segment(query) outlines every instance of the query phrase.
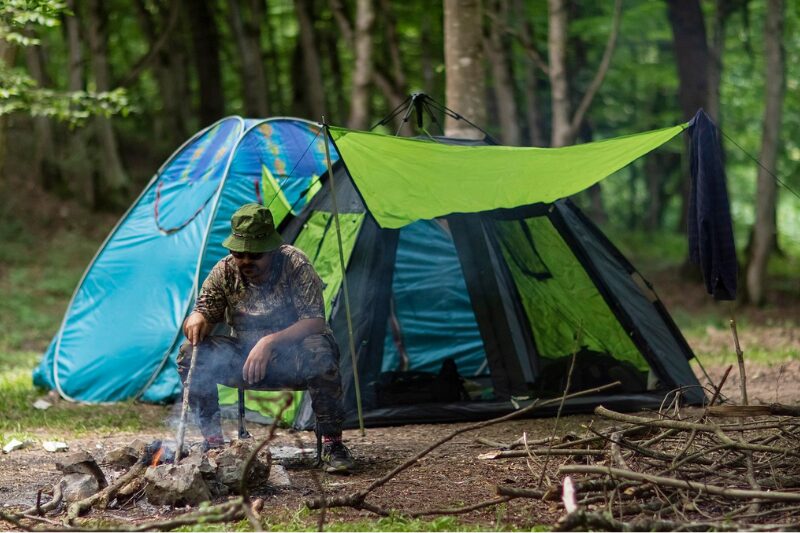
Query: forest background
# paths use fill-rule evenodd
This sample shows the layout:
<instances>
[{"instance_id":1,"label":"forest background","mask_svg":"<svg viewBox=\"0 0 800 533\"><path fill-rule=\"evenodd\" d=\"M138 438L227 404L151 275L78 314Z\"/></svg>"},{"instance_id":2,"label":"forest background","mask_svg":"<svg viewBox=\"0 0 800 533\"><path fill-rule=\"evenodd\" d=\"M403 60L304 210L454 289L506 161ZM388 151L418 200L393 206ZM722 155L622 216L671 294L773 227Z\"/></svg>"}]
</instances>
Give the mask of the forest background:
<instances>
[{"instance_id":1,"label":"forest background","mask_svg":"<svg viewBox=\"0 0 800 533\"><path fill-rule=\"evenodd\" d=\"M249 117L294 116L367 130L413 92L420 91L472 120L504 145L557 146L598 140L683 123L702 106L720 126L740 267L741 300L732 305L713 303L688 263L685 228L689 186L688 149L680 137L574 198L652 281L700 359L725 364L734 356L727 320L736 315L747 360L780 367L777 380L800 359L800 101L800 3L796 0L447 0L443 2L407 0L0 0L0 357L0 441L52 435L64 438L83 432L139 431L160 423L162 415L137 406L97 407L90 418L78 407L43 414L30 406L41 393L32 388L30 372L55 332L78 279L103 239L168 156L198 130L229 114ZM442 134L440 127L427 119L424 132L393 121L377 129L386 134ZM475 130L437 116L450 135L475 135ZM780 400L796 403L796 382Z\"/></svg>"},{"instance_id":2,"label":"forest background","mask_svg":"<svg viewBox=\"0 0 800 533\"><path fill-rule=\"evenodd\" d=\"M6 297L0 304L3 352L40 352L54 332L77 279L99 243L164 160L195 132L228 114L258 117L289 115L365 129L388 114L412 92L421 91L472 120L505 145L558 146L628 134L685 122L702 106L720 126L740 267L741 304L756 304L794 329L798 319L794 307L800 295L800 92L800 3L794 0L692 0L595 2L571 0L448 0L444 2L370 0L2 0L0 14L0 280ZM574 198L656 280L691 279L693 273L686 259L685 229L689 185L687 148L680 138ZM473 136L477 131L442 116L425 124L426 132ZM711 318L718 327L729 311L711 307L713 317L681 319L683 302L677 299L679 324L700 331ZM386 133L423 134L396 121L377 128ZM791 344L779 353L796 356Z\"/></svg>"}]
</instances>

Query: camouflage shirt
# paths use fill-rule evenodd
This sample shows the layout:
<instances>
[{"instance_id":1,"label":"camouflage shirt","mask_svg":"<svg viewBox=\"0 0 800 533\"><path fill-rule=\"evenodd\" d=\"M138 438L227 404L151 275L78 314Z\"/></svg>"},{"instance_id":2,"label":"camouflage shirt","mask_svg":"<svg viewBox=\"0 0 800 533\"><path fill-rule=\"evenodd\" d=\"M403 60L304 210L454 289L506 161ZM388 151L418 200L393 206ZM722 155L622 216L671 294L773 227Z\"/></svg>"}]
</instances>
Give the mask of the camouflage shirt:
<instances>
[{"instance_id":1,"label":"camouflage shirt","mask_svg":"<svg viewBox=\"0 0 800 533\"><path fill-rule=\"evenodd\" d=\"M231 326L234 336L253 342L266 335L285 329L303 318L324 318L324 306L322 293L323 283L302 251L292 246L284 244L274 253L270 270L266 280L257 284L241 275L232 256L228 255L215 265L204 282L194 310L203 314L210 323L218 323L224 320Z\"/></svg>"}]
</instances>

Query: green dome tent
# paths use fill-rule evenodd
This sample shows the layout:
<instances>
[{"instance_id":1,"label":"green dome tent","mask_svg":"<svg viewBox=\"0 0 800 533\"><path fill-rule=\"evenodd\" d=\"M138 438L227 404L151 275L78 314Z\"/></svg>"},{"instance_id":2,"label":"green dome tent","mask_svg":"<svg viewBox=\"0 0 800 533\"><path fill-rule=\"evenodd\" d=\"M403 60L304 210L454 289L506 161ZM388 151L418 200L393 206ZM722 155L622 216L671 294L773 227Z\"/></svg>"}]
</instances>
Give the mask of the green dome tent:
<instances>
[{"instance_id":1,"label":"green dome tent","mask_svg":"<svg viewBox=\"0 0 800 533\"><path fill-rule=\"evenodd\" d=\"M698 405L706 398L688 363L694 354L649 284L577 206L563 198L591 185L683 131L683 125L653 132L562 149L512 148L444 139L415 140L330 128L341 161L333 167L337 202L344 229L343 245L350 291L354 341L366 425L483 419L508 413L532 398L561 395L573 352L578 351L571 391L621 380L618 389L567 401L566 412L589 412L599 403L621 410L657 408L668 393L680 390L684 401ZM299 215L284 222L283 236L305 250L335 295L341 287L332 208L331 181L323 178L322 187ZM356 398L343 299L328 298L329 320L342 349L341 367L345 388L346 426L357 427ZM313 413L305 400L295 422L298 427L312 428ZM448 378L447 361L451 359L466 388Z\"/></svg>"},{"instance_id":2,"label":"green dome tent","mask_svg":"<svg viewBox=\"0 0 800 533\"><path fill-rule=\"evenodd\" d=\"M558 395L579 335L578 360L572 387L622 380L624 387L567 403L568 411L586 411L601 403L624 410L658 406L666 393L680 389L685 402L701 403L705 397L688 363L693 353L647 282L567 197L605 177L680 133L684 125L656 131L561 149L518 148L406 139L332 128L330 142L352 312L354 341L366 424L449 421L484 418L511 411L527 397ZM275 212L285 239L304 250L325 282L326 313L340 345L348 426L357 426L353 372L342 294L342 279L329 180L323 159L325 139L318 126L294 119L244 120L233 116L197 134L167 162L104 243L77 288L59 330L34 377L37 384L56 389L66 398L92 402L127 400L168 401L181 392L175 362L182 318L189 312L198 287L213 264L226 253L220 246L232 211L245 202L262 201ZM303 401L294 421L298 427L310 428L314 422L308 401Z\"/></svg>"}]
</instances>

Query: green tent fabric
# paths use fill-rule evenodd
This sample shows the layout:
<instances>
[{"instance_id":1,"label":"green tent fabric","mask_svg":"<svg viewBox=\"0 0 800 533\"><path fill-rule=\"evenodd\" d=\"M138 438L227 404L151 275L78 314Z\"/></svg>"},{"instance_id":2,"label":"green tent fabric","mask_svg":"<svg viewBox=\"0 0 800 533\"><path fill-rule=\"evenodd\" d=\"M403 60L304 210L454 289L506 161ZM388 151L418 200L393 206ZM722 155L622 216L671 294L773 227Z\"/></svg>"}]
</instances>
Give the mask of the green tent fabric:
<instances>
[{"instance_id":1,"label":"green tent fabric","mask_svg":"<svg viewBox=\"0 0 800 533\"><path fill-rule=\"evenodd\" d=\"M540 203L549 203L582 191L673 138L688 126L684 124L657 130L584 144L560 148L539 148L496 146L463 146L396 137L332 127L330 132L337 148L371 213L383 228L399 228L420 219L431 219L453 213L470 213Z\"/></svg>"}]
</instances>

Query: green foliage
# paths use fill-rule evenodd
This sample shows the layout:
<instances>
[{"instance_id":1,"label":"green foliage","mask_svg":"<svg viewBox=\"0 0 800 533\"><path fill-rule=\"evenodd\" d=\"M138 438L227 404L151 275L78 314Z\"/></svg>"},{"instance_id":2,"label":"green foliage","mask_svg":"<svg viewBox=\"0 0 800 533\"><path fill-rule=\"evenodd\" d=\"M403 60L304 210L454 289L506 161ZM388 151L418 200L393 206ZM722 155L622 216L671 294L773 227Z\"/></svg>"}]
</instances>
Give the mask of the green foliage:
<instances>
[{"instance_id":1,"label":"green foliage","mask_svg":"<svg viewBox=\"0 0 800 533\"><path fill-rule=\"evenodd\" d=\"M31 36L26 29L30 26L53 27L59 24L58 16L67 9L65 3L54 0L3 0L0 4L0 41L4 41L21 46L30 46L38 44L39 40Z\"/></svg>"},{"instance_id":2,"label":"green foliage","mask_svg":"<svg viewBox=\"0 0 800 533\"><path fill-rule=\"evenodd\" d=\"M125 115L131 111L126 91L121 88L106 92L84 91L63 92L40 87L32 77L23 69L9 66L0 61L0 116L22 111L31 115L49 117L75 125L81 125L89 116L98 115L109 116L120 113ZM3 0L0 4L0 44L9 47L25 47L38 45L41 41L34 35L37 29L59 26L59 15L69 15L64 3L53 0Z\"/></svg>"}]
</instances>

